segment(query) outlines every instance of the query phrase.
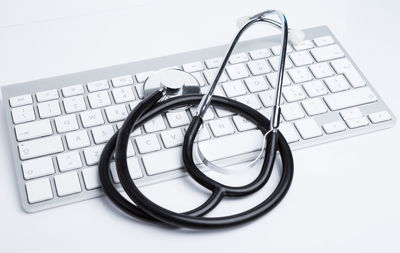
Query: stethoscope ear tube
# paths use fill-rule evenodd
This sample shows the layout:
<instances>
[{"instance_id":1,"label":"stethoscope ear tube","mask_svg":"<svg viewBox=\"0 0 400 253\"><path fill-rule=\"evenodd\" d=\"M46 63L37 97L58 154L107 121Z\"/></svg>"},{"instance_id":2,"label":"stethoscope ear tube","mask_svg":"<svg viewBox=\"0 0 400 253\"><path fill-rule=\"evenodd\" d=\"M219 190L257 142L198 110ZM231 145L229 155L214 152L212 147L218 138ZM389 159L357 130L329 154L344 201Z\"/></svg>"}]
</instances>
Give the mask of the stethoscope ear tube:
<instances>
[{"instance_id":1,"label":"stethoscope ear tube","mask_svg":"<svg viewBox=\"0 0 400 253\"><path fill-rule=\"evenodd\" d=\"M131 216L147 221L167 224L175 227L196 228L218 228L236 225L252 220L269 211L281 201L290 187L293 175L293 160L291 151L285 139L278 131L268 135L267 150L260 174L257 179L247 185L239 187L233 187L221 184L209 178L198 169L193 160L193 144L202 122L201 118L194 118L187 131L183 146L183 162L190 176L203 186L211 190L211 195L202 205L190 211L183 213L172 212L156 204L142 194L130 176L126 158L126 149L130 133L151 118L170 109L187 105L197 105L202 97L201 95L189 95L172 98L157 103L163 92L156 92L142 101L128 116L122 127L111 139L102 152L99 164L100 178L106 194L116 206ZM221 217L204 217L203 215L212 210L225 197L235 198L245 196L259 190L267 183L272 171L277 151L279 151L282 162L282 174L278 185L271 195L262 202L246 211L233 215ZM211 103L212 105L236 112L256 124L264 134L269 130L269 120L252 108L233 100L223 97L213 96ZM109 166L114 148L117 173L122 186L132 203L122 197L111 181Z\"/></svg>"}]
</instances>

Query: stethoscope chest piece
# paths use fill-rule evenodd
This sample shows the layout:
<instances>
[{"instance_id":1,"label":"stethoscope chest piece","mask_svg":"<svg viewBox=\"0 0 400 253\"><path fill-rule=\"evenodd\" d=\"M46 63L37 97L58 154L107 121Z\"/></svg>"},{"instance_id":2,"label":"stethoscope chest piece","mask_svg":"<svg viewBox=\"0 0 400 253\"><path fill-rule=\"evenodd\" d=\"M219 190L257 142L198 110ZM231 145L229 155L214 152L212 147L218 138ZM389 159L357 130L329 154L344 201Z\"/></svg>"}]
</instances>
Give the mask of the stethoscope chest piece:
<instances>
[{"instance_id":1,"label":"stethoscope chest piece","mask_svg":"<svg viewBox=\"0 0 400 253\"><path fill-rule=\"evenodd\" d=\"M179 69L168 69L164 70L161 70L149 76L145 82L143 87L144 91L144 96L146 97L150 95L154 92L158 90L163 90L166 96L171 97L176 96L187 95L200 94L200 86L196 78L191 74L186 72Z\"/></svg>"}]
</instances>

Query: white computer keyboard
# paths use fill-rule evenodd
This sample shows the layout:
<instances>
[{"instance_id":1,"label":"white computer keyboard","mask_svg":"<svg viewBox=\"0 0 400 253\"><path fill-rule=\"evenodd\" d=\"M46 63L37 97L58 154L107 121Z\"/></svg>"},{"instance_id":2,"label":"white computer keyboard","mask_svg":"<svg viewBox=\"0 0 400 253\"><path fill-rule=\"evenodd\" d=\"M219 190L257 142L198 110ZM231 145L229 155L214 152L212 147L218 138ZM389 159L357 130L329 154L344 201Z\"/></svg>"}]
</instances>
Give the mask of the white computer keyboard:
<instances>
[{"instance_id":1,"label":"white computer keyboard","mask_svg":"<svg viewBox=\"0 0 400 253\"><path fill-rule=\"evenodd\" d=\"M33 212L102 195L97 169L97 165L101 151L107 141L120 126L127 115L143 97L142 87L145 80L154 71L164 68L180 68L193 74L198 80L204 93L212 81L227 46L219 46L160 58L8 86L2 88L3 97L21 201L25 211ZM326 26L306 29L306 40L298 46L288 45L287 71L284 81L281 130L293 149L300 148L357 135L393 126L395 122L394 116ZM130 172L138 185L152 184L185 175L181 159L181 146L185 131L196 108L186 110L172 111L154 118L132 134L128 149L128 161ZM279 37L273 36L239 43L238 52L232 56L215 94L236 99L258 110L269 118L271 110L280 54ZM206 127L198 137L201 148L208 160L229 164L250 160L260 147L260 133L254 125L240 116L218 108L210 108L205 117ZM112 165L111 177L117 185L118 178ZM227 145L227 143L242 143L242 145Z\"/></svg>"}]
</instances>

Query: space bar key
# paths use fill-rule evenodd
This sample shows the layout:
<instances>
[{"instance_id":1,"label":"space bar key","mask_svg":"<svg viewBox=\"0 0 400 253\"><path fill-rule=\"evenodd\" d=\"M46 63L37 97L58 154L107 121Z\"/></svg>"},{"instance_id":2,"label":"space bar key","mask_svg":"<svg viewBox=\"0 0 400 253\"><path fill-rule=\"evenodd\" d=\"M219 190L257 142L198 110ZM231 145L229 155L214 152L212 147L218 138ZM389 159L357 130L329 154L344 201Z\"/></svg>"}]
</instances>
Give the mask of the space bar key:
<instances>
[{"instance_id":1,"label":"space bar key","mask_svg":"<svg viewBox=\"0 0 400 253\"><path fill-rule=\"evenodd\" d=\"M205 141L199 143L199 147L202 153L206 159L210 161L214 161L235 156L240 155L259 150L262 146L263 136L260 130L251 130L245 132L235 133L235 134L217 138Z\"/></svg>"},{"instance_id":2,"label":"space bar key","mask_svg":"<svg viewBox=\"0 0 400 253\"><path fill-rule=\"evenodd\" d=\"M230 135L200 142L199 146L203 154L208 160L213 161L248 153L254 151L259 150L262 145L262 133L258 130L252 130L241 133L237 133ZM182 147L175 147L177 148L172 148L161 151L143 155L142 160L146 171L148 175L153 175L167 172L183 168L182 153ZM196 163L200 163L195 154L194 158Z\"/></svg>"}]
</instances>

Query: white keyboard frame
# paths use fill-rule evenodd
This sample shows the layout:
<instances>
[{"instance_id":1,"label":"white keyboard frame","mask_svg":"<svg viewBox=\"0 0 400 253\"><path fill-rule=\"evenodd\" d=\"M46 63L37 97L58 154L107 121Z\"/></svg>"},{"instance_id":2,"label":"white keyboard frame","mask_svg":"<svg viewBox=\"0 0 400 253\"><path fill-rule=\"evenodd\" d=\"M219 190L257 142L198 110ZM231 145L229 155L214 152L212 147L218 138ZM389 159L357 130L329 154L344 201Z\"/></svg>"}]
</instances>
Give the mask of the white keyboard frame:
<instances>
[{"instance_id":1,"label":"white keyboard frame","mask_svg":"<svg viewBox=\"0 0 400 253\"><path fill-rule=\"evenodd\" d=\"M61 76L5 86L1 88L3 96L3 101L10 140L10 144L17 181L17 185L23 209L28 212L34 212L96 197L104 195L102 189L87 190L85 189L82 175L79 171L79 178L82 188L82 193L61 197L57 196L53 178L56 175L61 173L56 169L56 173L51 176L51 184L54 196L52 200L32 204L28 204L25 186L25 181L21 167L21 162L18 151L18 143L15 136L14 127L8 98L25 94L34 94L40 91L52 89L60 89L67 86L78 84L85 84L91 81L106 79L109 80L115 77L127 75L134 75L142 72L175 66L197 61L202 61L213 58L220 57L225 53L227 45L220 46L141 61ZM326 25L304 30L307 39L312 39L323 36L331 35L344 52L346 58L350 61L366 82L366 87L370 88L376 96L378 100L377 102L360 106L364 114L385 110L389 112L392 120L376 124L368 124L370 126L353 129L346 129L346 131L307 140L303 140L290 144L292 150L308 147L324 143L367 133L395 126L396 118L342 46ZM268 48L279 45L280 40L280 36L271 36L242 42L239 42L236 52L248 52L255 49ZM137 185L141 186L151 184L176 178L186 175L182 170L177 170L153 176L146 176L135 181ZM254 158L257 152L255 152L219 161L219 165L226 165L240 163ZM337 120L338 114L327 113L312 117L320 124L324 122ZM145 174L143 164L141 164L143 173ZM65 138L63 138L64 145L66 148ZM60 95L59 101L61 104L62 98ZM135 147L136 154L138 154L137 147ZM37 107L35 110L37 116Z\"/></svg>"}]
</instances>

